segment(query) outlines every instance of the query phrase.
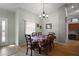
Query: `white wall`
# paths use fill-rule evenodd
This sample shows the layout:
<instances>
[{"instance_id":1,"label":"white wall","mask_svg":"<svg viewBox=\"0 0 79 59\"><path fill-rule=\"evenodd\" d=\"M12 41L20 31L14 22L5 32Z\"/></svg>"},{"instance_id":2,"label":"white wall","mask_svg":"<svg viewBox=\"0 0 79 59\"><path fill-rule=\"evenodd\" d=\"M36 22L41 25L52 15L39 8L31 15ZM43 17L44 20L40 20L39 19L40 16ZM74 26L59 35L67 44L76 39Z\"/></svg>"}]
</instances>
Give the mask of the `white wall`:
<instances>
[{"instance_id":1,"label":"white wall","mask_svg":"<svg viewBox=\"0 0 79 59\"><path fill-rule=\"evenodd\" d=\"M25 28L24 24L24 20L37 23L40 24L41 24L41 22L36 15L33 14L28 11L21 9L20 8L20 12L19 15L20 13L19 18L19 43L24 43L25 41L25 36L24 38L25 31L24 26ZM39 31L38 27L37 29L36 27L36 31Z\"/></svg>"},{"instance_id":2,"label":"white wall","mask_svg":"<svg viewBox=\"0 0 79 59\"><path fill-rule=\"evenodd\" d=\"M56 11L55 13L49 14L49 16L47 20L43 20L42 24L43 28L42 32L43 30L43 34L47 35L49 32L54 32L58 38L58 13ZM52 29L46 29L46 24L48 24L51 23L52 25Z\"/></svg>"},{"instance_id":3,"label":"white wall","mask_svg":"<svg viewBox=\"0 0 79 59\"><path fill-rule=\"evenodd\" d=\"M1 9L0 10L0 17L3 18L7 18L8 20L8 35L7 33L8 37L9 38L7 38L9 42L9 44L11 44L15 43L15 13L7 10ZM0 39L1 41L1 37ZM0 19L0 21L1 21L1 20ZM0 33L1 33L1 32L0 31Z\"/></svg>"},{"instance_id":4,"label":"white wall","mask_svg":"<svg viewBox=\"0 0 79 59\"><path fill-rule=\"evenodd\" d=\"M42 30L43 32L43 34L48 34L50 32L54 32L55 33L57 38L56 37L56 41L63 43L65 42L66 38L66 29L65 25L66 27L65 22L65 15L66 17L65 12L65 8L64 7L60 7L57 11L53 12L50 14L49 13L49 18L47 20L43 20L43 21L42 25L44 29ZM52 29L48 29L44 28L47 26L45 25L49 23L53 24L52 25Z\"/></svg>"},{"instance_id":5,"label":"white wall","mask_svg":"<svg viewBox=\"0 0 79 59\"><path fill-rule=\"evenodd\" d=\"M65 9L66 8L63 7L59 8L58 12L59 14L59 18L58 16L59 22L58 26L59 30L59 35L58 33L59 37L58 41L63 43L66 42L66 25L65 20L66 14L65 13Z\"/></svg>"}]
</instances>

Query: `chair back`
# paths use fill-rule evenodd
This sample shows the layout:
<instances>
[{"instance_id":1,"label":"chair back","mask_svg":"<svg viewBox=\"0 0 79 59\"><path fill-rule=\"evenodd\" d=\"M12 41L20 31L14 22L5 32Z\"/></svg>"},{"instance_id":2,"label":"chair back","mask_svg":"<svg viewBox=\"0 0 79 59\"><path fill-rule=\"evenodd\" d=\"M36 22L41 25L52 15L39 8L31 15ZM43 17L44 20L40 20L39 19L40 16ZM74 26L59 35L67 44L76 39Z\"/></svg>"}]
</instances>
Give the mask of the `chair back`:
<instances>
[{"instance_id":1,"label":"chair back","mask_svg":"<svg viewBox=\"0 0 79 59\"><path fill-rule=\"evenodd\" d=\"M38 36L43 34L42 33L42 32L38 32Z\"/></svg>"},{"instance_id":2,"label":"chair back","mask_svg":"<svg viewBox=\"0 0 79 59\"><path fill-rule=\"evenodd\" d=\"M32 43L31 35L25 35L26 43L27 47L29 44L31 47Z\"/></svg>"},{"instance_id":3,"label":"chair back","mask_svg":"<svg viewBox=\"0 0 79 59\"><path fill-rule=\"evenodd\" d=\"M54 39L54 35L50 34L48 34L47 39L48 42L53 42L55 38Z\"/></svg>"},{"instance_id":4,"label":"chair back","mask_svg":"<svg viewBox=\"0 0 79 59\"><path fill-rule=\"evenodd\" d=\"M38 33L34 32L33 31L32 36L37 36L37 34Z\"/></svg>"},{"instance_id":5,"label":"chair back","mask_svg":"<svg viewBox=\"0 0 79 59\"><path fill-rule=\"evenodd\" d=\"M26 43L27 49L26 56L28 52L28 48L30 48L31 50L31 55L32 57L32 42L31 35L25 35Z\"/></svg>"},{"instance_id":6,"label":"chair back","mask_svg":"<svg viewBox=\"0 0 79 59\"><path fill-rule=\"evenodd\" d=\"M49 32L49 34L51 34L55 36L55 33L53 32Z\"/></svg>"}]
</instances>

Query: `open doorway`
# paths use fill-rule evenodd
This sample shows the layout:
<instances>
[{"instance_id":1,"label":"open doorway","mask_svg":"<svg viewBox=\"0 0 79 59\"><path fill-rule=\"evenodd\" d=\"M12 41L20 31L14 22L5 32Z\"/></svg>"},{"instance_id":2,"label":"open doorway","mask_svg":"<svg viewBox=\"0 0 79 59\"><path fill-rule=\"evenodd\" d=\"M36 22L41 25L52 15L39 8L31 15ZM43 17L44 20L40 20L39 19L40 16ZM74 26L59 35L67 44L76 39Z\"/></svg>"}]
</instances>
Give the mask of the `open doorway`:
<instances>
[{"instance_id":1,"label":"open doorway","mask_svg":"<svg viewBox=\"0 0 79 59\"><path fill-rule=\"evenodd\" d=\"M67 41L71 40L78 41L79 41L79 19L77 18L71 18L73 19L69 19L66 24L67 32Z\"/></svg>"}]
</instances>

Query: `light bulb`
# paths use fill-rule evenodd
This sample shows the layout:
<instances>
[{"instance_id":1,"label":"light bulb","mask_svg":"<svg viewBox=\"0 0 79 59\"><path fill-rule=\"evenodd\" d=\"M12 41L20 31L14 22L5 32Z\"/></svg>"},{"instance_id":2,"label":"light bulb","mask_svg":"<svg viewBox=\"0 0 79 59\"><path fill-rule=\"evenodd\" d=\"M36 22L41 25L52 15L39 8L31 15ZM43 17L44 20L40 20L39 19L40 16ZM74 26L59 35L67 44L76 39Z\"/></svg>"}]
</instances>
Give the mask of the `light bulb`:
<instances>
[{"instance_id":1,"label":"light bulb","mask_svg":"<svg viewBox=\"0 0 79 59\"><path fill-rule=\"evenodd\" d=\"M48 17L48 15L45 16Z\"/></svg>"},{"instance_id":2,"label":"light bulb","mask_svg":"<svg viewBox=\"0 0 79 59\"><path fill-rule=\"evenodd\" d=\"M41 17L41 16L42 15L38 16Z\"/></svg>"},{"instance_id":3,"label":"light bulb","mask_svg":"<svg viewBox=\"0 0 79 59\"><path fill-rule=\"evenodd\" d=\"M45 14L41 15L44 16L45 16Z\"/></svg>"},{"instance_id":4,"label":"light bulb","mask_svg":"<svg viewBox=\"0 0 79 59\"><path fill-rule=\"evenodd\" d=\"M74 6L70 7L73 8L74 8Z\"/></svg>"}]
</instances>

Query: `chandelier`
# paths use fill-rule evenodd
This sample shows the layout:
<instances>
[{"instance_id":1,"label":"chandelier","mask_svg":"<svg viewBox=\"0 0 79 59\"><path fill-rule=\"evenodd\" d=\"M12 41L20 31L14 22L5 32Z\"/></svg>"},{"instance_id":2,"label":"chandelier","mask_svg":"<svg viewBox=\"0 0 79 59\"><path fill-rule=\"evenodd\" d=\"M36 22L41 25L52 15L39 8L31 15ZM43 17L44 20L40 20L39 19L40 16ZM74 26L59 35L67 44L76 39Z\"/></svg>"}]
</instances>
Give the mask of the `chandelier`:
<instances>
[{"instance_id":1,"label":"chandelier","mask_svg":"<svg viewBox=\"0 0 79 59\"><path fill-rule=\"evenodd\" d=\"M44 6L45 8L44 2L43 5L43 10L40 16L39 15L40 19L48 19L48 15L46 14L45 10Z\"/></svg>"}]
</instances>

